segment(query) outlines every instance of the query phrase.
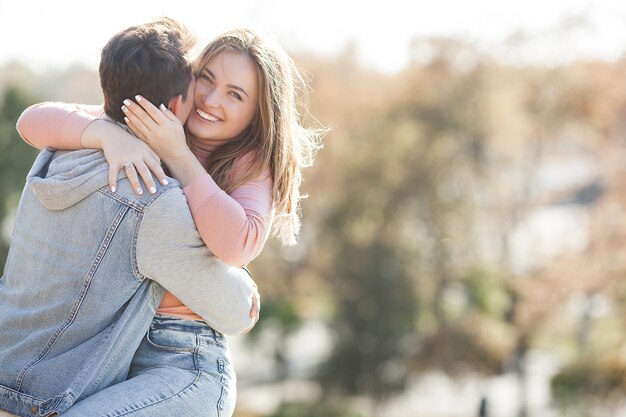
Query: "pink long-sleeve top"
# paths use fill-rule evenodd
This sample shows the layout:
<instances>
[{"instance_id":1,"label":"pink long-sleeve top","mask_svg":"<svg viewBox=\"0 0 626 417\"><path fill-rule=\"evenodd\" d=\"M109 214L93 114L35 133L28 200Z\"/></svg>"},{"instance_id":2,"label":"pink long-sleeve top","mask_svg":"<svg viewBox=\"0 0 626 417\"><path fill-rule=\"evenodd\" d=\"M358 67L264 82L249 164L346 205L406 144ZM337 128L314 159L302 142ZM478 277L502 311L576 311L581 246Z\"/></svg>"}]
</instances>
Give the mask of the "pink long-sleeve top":
<instances>
[{"instance_id":1,"label":"pink long-sleeve top","mask_svg":"<svg viewBox=\"0 0 626 417\"><path fill-rule=\"evenodd\" d=\"M242 185L228 194L219 187L208 173L201 174L183 189L196 226L200 235L207 246L218 258L227 263L236 266L246 265L259 254L268 238L272 219L271 177L268 169L258 177ZM49 102L34 105L24 110L17 123L17 129L24 140L31 145L38 148L49 147L60 149L81 149L80 138L89 124L103 114L103 107ZM156 313L196 320L202 319L167 291ZM219 144L195 140L190 142L190 148L203 166ZM233 173L235 177L243 175L246 164L251 155L246 155L235 162Z\"/></svg>"}]
</instances>

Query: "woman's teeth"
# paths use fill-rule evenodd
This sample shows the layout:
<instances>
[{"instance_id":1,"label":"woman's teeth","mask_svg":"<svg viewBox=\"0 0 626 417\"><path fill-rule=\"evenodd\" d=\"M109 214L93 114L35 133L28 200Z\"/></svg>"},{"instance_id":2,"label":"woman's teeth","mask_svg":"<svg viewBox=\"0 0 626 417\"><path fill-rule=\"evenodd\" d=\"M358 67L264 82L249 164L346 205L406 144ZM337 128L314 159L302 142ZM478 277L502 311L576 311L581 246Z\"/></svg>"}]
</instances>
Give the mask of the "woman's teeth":
<instances>
[{"instance_id":1,"label":"woman's teeth","mask_svg":"<svg viewBox=\"0 0 626 417\"><path fill-rule=\"evenodd\" d=\"M215 122L220 121L220 119L214 116L199 109L196 109L196 112L201 118L211 122Z\"/></svg>"}]
</instances>

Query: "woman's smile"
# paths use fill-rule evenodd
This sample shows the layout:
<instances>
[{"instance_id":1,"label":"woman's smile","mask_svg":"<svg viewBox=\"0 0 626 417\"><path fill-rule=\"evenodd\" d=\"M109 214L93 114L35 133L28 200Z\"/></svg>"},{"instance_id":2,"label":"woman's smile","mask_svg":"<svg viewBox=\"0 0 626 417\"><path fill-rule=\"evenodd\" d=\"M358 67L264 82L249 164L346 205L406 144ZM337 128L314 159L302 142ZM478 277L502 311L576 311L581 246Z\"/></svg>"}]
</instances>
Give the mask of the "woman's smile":
<instances>
[{"instance_id":1,"label":"woman's smile","mask_svg":"<svg viewBox=\"0 0 626 417\"><path fill-rule=\"evenodd\" d=\"M215 122L222 121L222 119L218 118L218 117L211 114L200 109L196 109L196 113L200 118L209 122Z\"/></svg>"},{"instance_id":2,"label":"woman's smile","mask_svg":"<svg viewBox=\"0 0 626 417\"><path fill-rule=\"evenodd\" d=\"M250 126L259 105L259 83L256 66L250 57L244 54L233 52L222 52L209 62L197 76L194 93L194 110L186 125L191 136L199 140L220 141L230 140L238 137Z\"/></svg>"}]
</instances>

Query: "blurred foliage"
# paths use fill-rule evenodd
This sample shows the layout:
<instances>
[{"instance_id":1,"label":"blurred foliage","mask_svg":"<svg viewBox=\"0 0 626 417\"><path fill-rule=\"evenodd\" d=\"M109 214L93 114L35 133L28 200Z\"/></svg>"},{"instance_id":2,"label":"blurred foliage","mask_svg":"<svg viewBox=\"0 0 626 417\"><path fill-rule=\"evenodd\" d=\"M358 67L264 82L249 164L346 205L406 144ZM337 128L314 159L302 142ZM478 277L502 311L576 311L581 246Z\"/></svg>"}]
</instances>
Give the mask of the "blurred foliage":
<instances>
[{"instance_id":1,"label":"blurred foliage","mask_svg":"<svg viewBox=\"0 0 626 417\"><path fill-rule=\"evenodd\" d=\"M333 270L337 278L332 281L335 295L340 301L331 325L338 337L332 356L322 369L320 376L324 389L328 392L338 392L344 394L365 394L377 400L403 388L410 372L409 359L412 353L411 340L415 333L416 299L411 276L403 266L403 261L390 245L377 240L364 248L347 242L334 250L336 256Z\"/></svg>"},{"instance_id":2,"label":"blurred foliage","mask_svg":"<svg viewBox=\"0 0 626 417\"><path fill-rule=\"evenodd\" d=\"M4 268L9 246L8 240L1 238L3 234L9 235L9 226L5 226L3 220L16 209L26 177L31 165L38 151L24 143L20 138L15 128L15 124L20 114L28 105L32 104L37 100L17 86L10 86L4 90L0 99L0 222L2 234L0 235L0 267Z\"/></svg>"},{"instance_id":3,"label":"blurred foliage","mask_svg":"<svg viewBox=\"0 0 626 417\"><path fill-rule=\"evenodd\" d=\"M566 411L572 410L578 411L579 415L593 415L593 404L605 406L620 403L626 394L626 362L618 356L610 356L606 358L598 358L582 359L563 368L552 378L551 385L552 395L561 410Z\"/></svg>"},{"instance_id":4,"label":"blurred foliage","mask_svg":"<svg viewBox=\"0 0 626 417\"><path fill-rule=\"evenodd\" d=\"M468 373L480 373L484 375L496 375L503 372L505 362L511 352L513 345L514 330L499 321L474 313L454 323L438 327L435 333L424 337L415 364L415 370L422 372L430 370L441 370L452 376L461 377Z\"/></svg>"},{"instance_id":5,"label":"blurred foliage","mask_svg":"<svg viewBox=\"0 0 626 417\"><path fill-rule=\"evenodd\" d=\"M299 402L295 403L286 403L281 405L276 412L269 417L362 417L362 414L351 410L347 405L334 403L312 403Z\"/></svg>"},{"instance_id":6,"label":"blurred foliage","mask_svg":"<svg viewBox=\"0 0 626 417\"><path fill-rule=\"evenodd\" d=\"M287 351L287 342L292 333L296 331L301 324L302 319L292 301L286 298L275 298L263 299L261 305L262 313L259 317L259 320L254 329L245 340L248 345L256 343L260 343L259 339L266 329L270 328L278 332L273 350L274 356L276 378L280 380L289 377Z\"/></svg>"},{"instance_id":7,"label":"blurred foliage","mask_svg":"<svg viewBox=\"0 0 626 417\"><path fill-rule=\"evenodd\" d=\"M268 299L264 298L262 301L263 314L259 316L259 320L255 327L255 332L251 333L246 341L253 344L262 332L264 328L270 324L277 324L286 334L290 334L298 328L302 320L295 307L292 301L284 298L272 298Z\"/></svg>"}]
</instances>

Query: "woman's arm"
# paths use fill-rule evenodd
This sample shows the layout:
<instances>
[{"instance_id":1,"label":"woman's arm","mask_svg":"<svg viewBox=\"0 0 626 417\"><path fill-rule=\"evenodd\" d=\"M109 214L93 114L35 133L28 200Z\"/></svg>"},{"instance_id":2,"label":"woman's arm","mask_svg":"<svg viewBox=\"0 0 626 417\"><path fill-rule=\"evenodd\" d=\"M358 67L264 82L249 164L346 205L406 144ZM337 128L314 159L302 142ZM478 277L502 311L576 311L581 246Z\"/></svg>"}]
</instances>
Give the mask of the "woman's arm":
<instances>
[{"instance_id":1,"label":"woman's arm","mask_svg":"<svg viewBox=\"0 0 626 417\"><path fill-rule=\"evenodd\" d=\"M119 171L130 163L133 164L125 170L131 184L138 194L144 193L138 175L140 175L148 189L152 192L156 191L152 172L162 183L167 183L159 158L146 144L110 120L104 119L103 105L96 106L50 102L46 102L31 106L24 111L18 120L16 127L22 138L31 145L40 149L46 147L71 150L85 148L102 149L109 164L109 186L115 191Z\"/></svg>"},{"instance_id":2,"label":"woman's arm","mask_svg":"<svg viewBox=\"0 0 626 417\"><path fill-rule=\"evenodd\" d=\"M260 253L268 237L272 218L272 183L268 169L258 177L242 185L228 194L221 189L190 150L186 155L174 161L165 162L171 175L181 183L197 228L205 244L218 258L227 263L236 266L246 265ZM247 155L234 162L234 177L243 176L251 154Z\"/></svg>"},{"instance_id":3,"label":"woman's arm","mask_svg":"<svg viewBox=\"0 0 626 417\"><path fill-rule=\"evenodd\" d=\"M246 265L260 253L269 235L272 219L271 179L268 171L256 178L244 184L236 189L229 195L224 192L206 172L197 178L183 189L197 228L204 242L218 258L229 264L237 266Z\"/></svg>"},{"instance_id":4,"label":"woman's arm","mask_svg":"<svg viewBox=\"0 0 626 417\"><path fill-rule=\"evenodd\" d=\"M55 102L46 102L33 105L24 110L17 122L16 127L22 138L32 146L40 149L47 147L72 150L81 148L81 137L84 131L104 111L102 106L81 105Z\"/></svg>"}]
</instances>

